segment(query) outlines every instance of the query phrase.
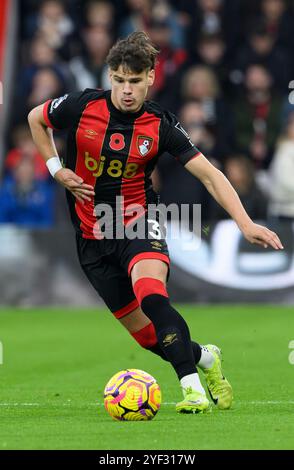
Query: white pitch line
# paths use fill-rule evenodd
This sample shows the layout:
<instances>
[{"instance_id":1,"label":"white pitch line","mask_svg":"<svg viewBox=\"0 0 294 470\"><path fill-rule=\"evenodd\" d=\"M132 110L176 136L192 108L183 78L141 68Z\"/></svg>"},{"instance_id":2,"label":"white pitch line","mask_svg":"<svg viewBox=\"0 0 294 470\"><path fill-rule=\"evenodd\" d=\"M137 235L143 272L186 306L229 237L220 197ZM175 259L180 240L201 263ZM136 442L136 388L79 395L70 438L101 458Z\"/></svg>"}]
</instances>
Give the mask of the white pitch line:
<instances>
[{"instance_id":1,"label":"white pitch line","mask_svg":"<svg viewBox=\"0 0 294 470\"><path fill-rule=\"evenodd\" d=\"M289 405L294 405L294 400L288 401L235 401L235 405ZM0 403L0 406L5 407L41 407L41 406L45 407L50 406L50 402L46 403ZM76 403L67 402L69 403L55 403L51 405L55 406L75 406ZM86 403L85 406L104 406L104 403L97 403L91 402L93 403ZM160 405L167 406L172 406L176 405L176 402L164 402ZM79 402L78 406L82 405Z\"/></svg>"},{"instance_id":2,"label":"white pitch line","mask_svg":"<svg viewBox=\"0 0 294 470\"><path fill-rule=\"evenodd\" d=\"M40 404L38 403L0 403L0 406L40 406Z\"/></svg>"},{"instance_id":3,"label":"white pitch line","mask_svg":"<svg viewBox=\"0 0 294 470\"><path fill-rule=\"evenodd\" d=\"M294 404L294 401L292 400L288 400L290 401L248 401L250 402L244 401L236 402L238 405L238 403L243 404L262 405L272 405L289 404Z\"/></svg>"}]
</instances>

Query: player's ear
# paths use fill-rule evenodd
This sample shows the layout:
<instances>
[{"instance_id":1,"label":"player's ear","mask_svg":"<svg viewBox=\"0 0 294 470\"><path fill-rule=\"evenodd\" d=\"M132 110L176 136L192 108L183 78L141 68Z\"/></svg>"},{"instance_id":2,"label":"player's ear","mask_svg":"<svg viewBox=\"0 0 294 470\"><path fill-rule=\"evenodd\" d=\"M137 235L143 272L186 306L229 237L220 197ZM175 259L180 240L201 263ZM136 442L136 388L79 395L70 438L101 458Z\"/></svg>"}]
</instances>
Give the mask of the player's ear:
<instances>
[{"instance_id":1,"label":"player's ear","mask_svg":"<svg viewBox=\"0 0 294 470\"><path fill-rule=\"evenodd\" d=\"M155 78L155 71L156 70L152 69L148 71L148 78L147 80L148 86L152 86L154 82Z\"/></svg>"}]
</instances>

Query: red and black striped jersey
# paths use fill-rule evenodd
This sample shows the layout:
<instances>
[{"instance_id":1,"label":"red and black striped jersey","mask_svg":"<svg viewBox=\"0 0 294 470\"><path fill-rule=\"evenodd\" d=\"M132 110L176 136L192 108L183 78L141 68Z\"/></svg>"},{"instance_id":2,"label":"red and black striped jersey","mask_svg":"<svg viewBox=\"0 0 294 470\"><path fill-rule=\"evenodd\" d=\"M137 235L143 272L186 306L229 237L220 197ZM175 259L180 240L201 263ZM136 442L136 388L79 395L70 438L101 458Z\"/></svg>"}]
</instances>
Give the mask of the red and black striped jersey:
<instances>
[{"instance_id":1,"label":"red and black striped jersey","mask_svg":"<svg viewBox=\"0 0 294 470\"><path fill-rule=\"evenodd\" d=\"M140 205L146 210L148 204L158 202L157 196L152 187L151 174L159 157L165 152L169 152L184 165L200 153L190 140L189 137L173 114L164 110L156 102L146 101L137 113L123 113L114 106L111 100L111 91L87 89L82 92L71 93L59 98L47 101L44 106L44 119L49 127L57 130L68 129L67 147L65 165L83 178L84 182L95 187L95 195L90 202L81 203L67 190L67 198L74 227L84 238L96 238L94 232L98 222L94 207L98 204L108 204L115 209L118 195L123 198L120 211L125 226L132 218L128 209Z\"/></svg>"}]
</instances>

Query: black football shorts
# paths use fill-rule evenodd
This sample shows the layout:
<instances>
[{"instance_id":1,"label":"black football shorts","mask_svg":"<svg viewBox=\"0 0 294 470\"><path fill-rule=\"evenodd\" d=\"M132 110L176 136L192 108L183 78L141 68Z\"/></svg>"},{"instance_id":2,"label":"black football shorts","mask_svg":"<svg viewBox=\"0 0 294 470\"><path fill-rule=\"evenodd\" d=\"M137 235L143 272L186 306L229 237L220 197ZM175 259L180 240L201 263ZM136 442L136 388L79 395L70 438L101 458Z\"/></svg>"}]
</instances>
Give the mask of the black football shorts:
<instances>
[{"instance_id":1,"label":"black football shorts","mask_svg":"<svg viewBox=\"0 0 294 470\"><path fill-rule=\"evenodd\" d=\"M149 236L152 231L152 224L147 223L146 226L146 235L144 239L137 238L133 239L124 238L122 239L105 239L98 240L82 238L78 233L76 236L78 256L82 268L88 279L113 314L117 318L121 318L130 313L138 307L138 303L133 291L130 275L133 266L139 261L143 259L158 259L163 261L169 265L169 256L167 244L164 238L156 239Z\"/></svg>"}]
</instances>

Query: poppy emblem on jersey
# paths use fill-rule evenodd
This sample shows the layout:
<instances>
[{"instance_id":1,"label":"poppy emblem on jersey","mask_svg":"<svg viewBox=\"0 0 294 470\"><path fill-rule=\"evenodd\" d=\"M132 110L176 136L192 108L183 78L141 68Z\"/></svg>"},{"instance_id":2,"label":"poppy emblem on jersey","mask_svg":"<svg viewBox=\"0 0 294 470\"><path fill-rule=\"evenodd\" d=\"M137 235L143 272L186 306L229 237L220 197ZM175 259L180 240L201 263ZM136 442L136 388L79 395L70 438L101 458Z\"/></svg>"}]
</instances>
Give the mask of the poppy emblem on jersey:
<instances>
[{"instance_id":1,"label":"poppy emblem on jersey","mask_svg":"<svg viewBox=\"0 0 294 470\"><path fill-rule=\"evenodd\" d=\"M112 150L117 151L121 151L125 146L125 140L123 134L117 133L113 133L115 134L112 134L109 142L109 146Z\"/></svg>"},{"instance_id":2,"label":"poppy emblem on jersey","mask_svg":"<svg viewBox=\"0 0 294 470\"><path fill-rule=\"evenodd\" d=\"M137 139L137 146L141 156L145 156L151 151L153 144L153 138L152 138L145 136L138 136Z\"/></svg>"}]
</instances>

